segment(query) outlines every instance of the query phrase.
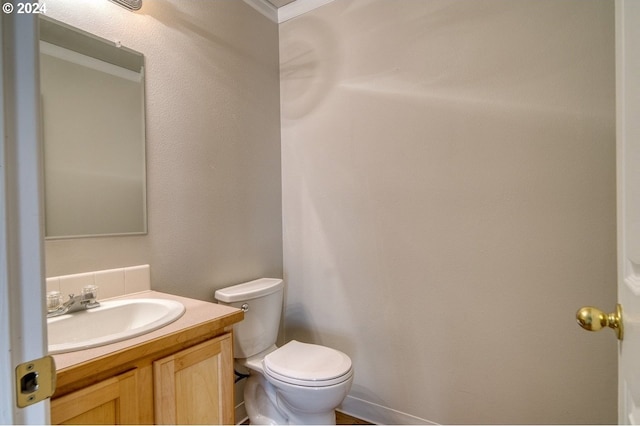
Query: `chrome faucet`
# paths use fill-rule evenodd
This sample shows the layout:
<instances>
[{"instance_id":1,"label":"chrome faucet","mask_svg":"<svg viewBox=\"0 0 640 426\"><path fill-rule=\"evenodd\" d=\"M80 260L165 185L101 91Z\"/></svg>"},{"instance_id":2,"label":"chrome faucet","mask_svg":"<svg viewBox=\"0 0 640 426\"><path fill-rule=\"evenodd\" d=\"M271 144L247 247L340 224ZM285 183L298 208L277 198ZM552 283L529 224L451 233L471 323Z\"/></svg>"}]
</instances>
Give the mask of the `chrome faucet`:
<instances>
[{"instance_id":1,"label":"chrome faucet","mask_svg":"<svg viewBox=\"0 0 640 426\"><path fill-rule=\"evenodd\" d=\"M47 318L49 318L84 310L95 308L101 306L97 300L97 286L87 286L82 289L82 293L79 295L69 294L69 299L65 302L61 304L61 298L59 294L53 295L54 299L57 295L57 303L54 302L48 297L47 305L48 309Z\"/></svg>"}]
</instances>

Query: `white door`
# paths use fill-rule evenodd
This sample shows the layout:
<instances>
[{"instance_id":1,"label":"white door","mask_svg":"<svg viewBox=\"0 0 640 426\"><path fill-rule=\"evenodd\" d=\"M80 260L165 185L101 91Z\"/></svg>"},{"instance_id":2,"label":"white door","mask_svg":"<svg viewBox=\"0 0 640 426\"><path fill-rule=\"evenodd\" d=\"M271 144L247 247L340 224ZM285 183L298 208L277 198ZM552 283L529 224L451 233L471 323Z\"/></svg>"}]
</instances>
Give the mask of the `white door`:
<instances>
[{"instance_id":1,"label":"white door","mask_svg":"<svg viewBox=\"0 0 640 426\"><path fill-rule=\"evenodd\" d=\"M17 14L13 1L2 1L3 11L0 15L0 126L2 133L0 139L0 424L49 424L49 401L38 402L25 408L18 408L16 401L15 368L20 364L43 357L46 353L46 324L44 318L44 281L41 170L39 130L39 79L37 15ZM29 392L20 392L22 397L30 397Z\"/></svg>"},{"instance_id":2,"label":"white door","mask_svg":"<svg viewBox=\"0 0 640 426\"><path fill-rule=\"evenodd\" d=\"M624 338L619 344L618 423L623 424L640 424L640 418L640 0L616 0L616 54L617 132L618 224L618 300L623 309Z\"/></svg>"}]
</instances>

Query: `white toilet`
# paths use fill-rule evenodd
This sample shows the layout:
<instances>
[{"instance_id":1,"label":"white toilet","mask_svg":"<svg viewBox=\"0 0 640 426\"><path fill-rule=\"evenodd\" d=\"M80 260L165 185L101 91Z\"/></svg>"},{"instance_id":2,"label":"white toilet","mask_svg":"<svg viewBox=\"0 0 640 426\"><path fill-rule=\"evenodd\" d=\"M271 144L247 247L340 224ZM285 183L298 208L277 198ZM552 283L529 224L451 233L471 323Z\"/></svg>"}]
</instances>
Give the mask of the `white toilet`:
<instances>
[{"instance_id":1,"label":"white toilet","mask_svg":"<svg viewBox=\"0 0 640 426\"><path fill-rule=\"evenodd\" d=\"M335 424L334 410L343 401L350 389L353 378L353 370L350 358L342 352L323 346L292 341L279 348L275 345L278 332L282 306L284 285L282 280L265 278L217 290L214 297L221 303L245 310L245 319L234 326L234 354L237 363L249 369L250 373L244 391L245 405L251 424Z\"/></svg>"}]
</instances>

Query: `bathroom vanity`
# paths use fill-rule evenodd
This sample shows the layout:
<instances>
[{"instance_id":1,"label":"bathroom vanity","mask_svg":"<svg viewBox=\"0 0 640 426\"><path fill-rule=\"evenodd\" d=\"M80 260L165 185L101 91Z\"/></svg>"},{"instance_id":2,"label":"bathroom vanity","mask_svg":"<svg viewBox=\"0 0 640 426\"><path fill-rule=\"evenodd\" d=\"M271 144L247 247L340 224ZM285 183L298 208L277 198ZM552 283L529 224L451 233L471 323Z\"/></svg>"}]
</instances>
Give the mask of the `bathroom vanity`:
<instances>
[{"instance_id":1,"label":"bathroom vanity","mask_svg":"<svg viewBox=\"0 0 640 426\"><path fill-rule=\"evenodd\" d=\"M122 297L127 298L156 298L177 300L187 308L184 315L174 322L148 334L99 347L54 355L57 368L57 382L56 391L51 401L51 424L234 424L234 400L233 347L232 326L243 319L243 311L230 307L151 291Z\"/></svg>"}]
</instances>

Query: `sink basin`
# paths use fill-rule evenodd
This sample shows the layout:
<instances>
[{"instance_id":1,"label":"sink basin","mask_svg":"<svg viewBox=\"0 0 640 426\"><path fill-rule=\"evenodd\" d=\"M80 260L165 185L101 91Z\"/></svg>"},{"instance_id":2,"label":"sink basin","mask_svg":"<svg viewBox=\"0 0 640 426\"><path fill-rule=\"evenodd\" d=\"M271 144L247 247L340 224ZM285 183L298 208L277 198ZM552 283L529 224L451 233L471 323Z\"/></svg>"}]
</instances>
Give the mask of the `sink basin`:
<instances>
[{"instance_id":1,"label":"sink basin","mask_svg":"<svg viewBox=\"0 0 640 426\"><path fill-rule=\"evenodd\" d=\"M81 350L104 345L124 340L154 331L176 320L182 316L185 310L184 306L177 301L162 299L128 299L124 300L101 301L99 307L47 319L48 327L48 344L49 354L53 354Z\"/></svg>"}]
</instances>

